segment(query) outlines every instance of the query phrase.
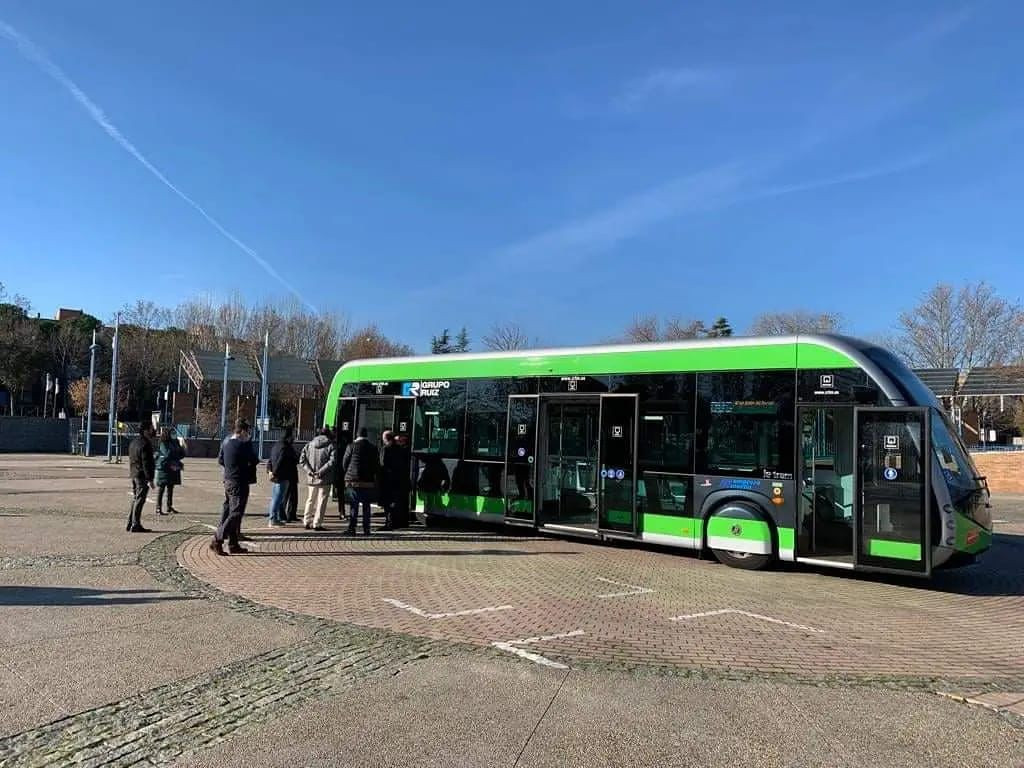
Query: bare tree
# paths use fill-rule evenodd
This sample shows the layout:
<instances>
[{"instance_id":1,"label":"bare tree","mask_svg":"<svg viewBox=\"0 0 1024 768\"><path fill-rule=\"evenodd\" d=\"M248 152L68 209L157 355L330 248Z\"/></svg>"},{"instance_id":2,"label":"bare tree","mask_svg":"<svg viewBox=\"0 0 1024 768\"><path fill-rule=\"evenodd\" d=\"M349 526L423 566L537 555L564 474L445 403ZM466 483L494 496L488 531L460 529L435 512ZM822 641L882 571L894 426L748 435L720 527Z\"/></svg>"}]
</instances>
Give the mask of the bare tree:
<instances>
[{"instance_id":1,"label":"bare tree","mask_svg":"<svg viewBox=\"0 0 1024 768\"><path fill-rule=\"evenodd\" d=\"M341 358L345 360L384 357L394 357L409 356L413 354L412 348L407 345L389 340L374 323L355 330L344 344L342 351Z\"/></svg>"},{"instance_id":2,"label":"bare tree","mask_svg":"<svg viewBox=\"0 0 1024 768\"><path fill-rule=\"evenodd\" d=\"M481 342L486 349L493 351L507 351L527 349L538 346L531 342L528 336L517 323L508 322L495 324L488 334L484 335Z\"/></svg>"},{"instance_id":3,"label":"bare tree","mask_svg":"<svg viewBox=\"0 0 1024 768\"><path fill-rule=\"evenodd\" d=\"M215 350L219 345L219 338L217 332L217 308L208 296L188 300L179 304L174 313L174 325L185 331L190 347L205 351Z\"/></svg>"},{"instance_id":4,"label":"bare tree","mask_svg":"<svg viewBox=\"0 0 1024 768\"><path fill-rule=\"evenodd\" d=\"M993 287L984 282L955 287L947 284L938 284L926 293L916 307L900 314L898 323L901 333L901 351L911 364L920 367L968 369L981 366L997 366L1019 361L1024 344L1024 311L1019 303L1011 302L999 296Z\"/></svg>"},{"instance_id":5,"label":"bare tree","mask_svg":"<svg viewBox=\"0 0 1024 768\"><path fill-rule=\"evenodd\" d=\"M0 304L9 304L18 307L23 310L26 315L31 311L31 304L27 298L19 294L9 294L4 283L0 282Z\"/></svg>"},{"instance_id":6,"label":"bare tree","mask_svg":"<svg viewBox=\"0 0 1024 768\"><path fill-rule=\"evenodd\" d=\"M664 329L661 335L661 340L668 341L688 340L702 337L709 334L703 321L698 320L684 321L679 318L673 318L666 322Z\"/></svg>"},{"instance_id":7,"label":"bare tree","mask_svg":"<svg viewBox=\"0 0 1024 768\"><path fill-rule=\"evenodd\" d=\"M625 329L624 340L631 343L649 343L661 341L671 341L686 340L705 337L710 334L703 321L697 320L684 320L678 317L668 319L663 324L660 318L655 315L639 316ZM728 328L728 322L721 318L721 322Z\"/></svg>"},{"instance_id":8,"label":"bare tree","mask_svg":"<svg viewBox=\"0 0 1024 768\"><path fill-rule=\"evenodd\" d=\"M792 310L794 311L762 313L755 318L750 330L752 335L787 335L805 333L836 333L842 328L843 320L841 314L830 312L813 313L803 310Z\"/></svg>"},{"instance_id":9,"label":"bare tree","mask_svg":"<svg viewBox=\"0 0 1024 768\"><path fill-rule=\"evenodd\" d=\"M651 315L647 316L637 316L625 330L625 340L634 343L649 343L659 341L661 337L660 326L660 321L657 316Z\"/></svg>"}]
</instances>

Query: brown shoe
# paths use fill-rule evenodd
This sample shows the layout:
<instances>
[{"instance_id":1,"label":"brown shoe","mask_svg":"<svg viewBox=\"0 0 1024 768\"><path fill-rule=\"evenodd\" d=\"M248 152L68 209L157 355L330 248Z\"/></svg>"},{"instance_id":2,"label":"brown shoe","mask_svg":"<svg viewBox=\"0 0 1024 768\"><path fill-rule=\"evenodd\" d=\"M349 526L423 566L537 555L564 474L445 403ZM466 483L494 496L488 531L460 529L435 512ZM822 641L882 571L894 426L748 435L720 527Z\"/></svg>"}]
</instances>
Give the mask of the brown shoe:
<instances>
[{"instance_id":1,"label":"brown shoe","mask_svg":"<svg viewBox=\"0 0 1024 768\"><path fill-rule=\"evenodd\" d=\"M214 539L209 545L209 548L217 555L223 556L227 556L227 553L223 551L220 542Z\"/></svg>"}]
</instances>

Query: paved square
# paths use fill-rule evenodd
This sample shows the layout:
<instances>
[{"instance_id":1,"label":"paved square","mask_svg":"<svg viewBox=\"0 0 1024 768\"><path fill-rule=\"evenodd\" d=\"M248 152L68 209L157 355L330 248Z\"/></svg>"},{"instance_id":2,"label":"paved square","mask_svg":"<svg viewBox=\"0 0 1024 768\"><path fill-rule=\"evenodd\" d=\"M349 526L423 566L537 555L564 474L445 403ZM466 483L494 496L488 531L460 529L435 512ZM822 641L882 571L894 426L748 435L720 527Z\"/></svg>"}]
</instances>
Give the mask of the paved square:
<instances>
[{"instance_id":1,"label":"paved square","mask_svg":"<svg viewBox=\"0 0 1024 768\"><path fill-rule=\"evenodd\" d=\"M73 457L0 456L0 764L7 768L46 766L308 766L359 765L467 766L644 765L683 766L989 766L1019 768L1024 762L1021 583L1024 500L1001 500L996 548L976 567L940 574L930 583L858 577L793 568L747 574L683 552L521 535L502 529L445 529L347 540L333 507L326 533L266 529L267 486L256 485L245 526L254 550L247 555L217 559L205 548L220 511L222 484L212 461L190 461L175 501L182 514L157 518L149 504L143 518L151 534L126 534L127 467Z\"/></svg>"}]
</instances>

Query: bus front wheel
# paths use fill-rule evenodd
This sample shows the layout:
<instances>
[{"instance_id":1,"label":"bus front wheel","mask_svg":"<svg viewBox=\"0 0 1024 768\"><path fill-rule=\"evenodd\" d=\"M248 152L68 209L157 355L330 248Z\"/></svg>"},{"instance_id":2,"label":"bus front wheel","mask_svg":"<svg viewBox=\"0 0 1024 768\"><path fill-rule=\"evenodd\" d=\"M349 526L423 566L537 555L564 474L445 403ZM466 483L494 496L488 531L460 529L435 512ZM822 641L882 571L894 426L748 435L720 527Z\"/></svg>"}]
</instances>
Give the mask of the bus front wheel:
<instances>
[{"instance_id":1,"label":"bus front wheel","mask_svg":"<svg viewBox=\"0 0 1024 768\"><path fill-rule=\"evenodd\" d=\"M771 563L772 559L771 555L732 551L717 549L711 549L712 553L719 562L725 565L732 567L749 570L757 570L765 568Z\"/></svg>"}]
</instances>

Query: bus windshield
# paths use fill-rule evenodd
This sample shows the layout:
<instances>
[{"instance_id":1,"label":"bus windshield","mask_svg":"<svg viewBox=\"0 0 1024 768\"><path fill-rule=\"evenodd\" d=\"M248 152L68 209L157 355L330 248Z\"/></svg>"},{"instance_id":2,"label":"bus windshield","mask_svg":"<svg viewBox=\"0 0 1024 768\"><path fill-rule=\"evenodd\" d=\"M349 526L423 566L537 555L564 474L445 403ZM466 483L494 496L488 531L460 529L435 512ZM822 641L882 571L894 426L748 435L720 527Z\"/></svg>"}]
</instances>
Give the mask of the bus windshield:
<instances>
[{"instance_id":1,"label":"bus windshield","mask_svg":"<svg viewBox=\"0 0 1024 768\"><path fill-rule=\"evenodd\" d=\"M932 423L932 441L944 478L949 489L953 503L958 505L981 488L981 480L975 467L957 434L946 413L941 409L934 409Z\"/></svg>"}]
</instances>

